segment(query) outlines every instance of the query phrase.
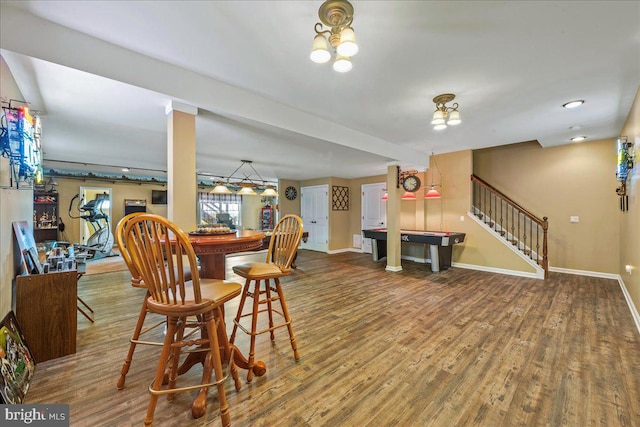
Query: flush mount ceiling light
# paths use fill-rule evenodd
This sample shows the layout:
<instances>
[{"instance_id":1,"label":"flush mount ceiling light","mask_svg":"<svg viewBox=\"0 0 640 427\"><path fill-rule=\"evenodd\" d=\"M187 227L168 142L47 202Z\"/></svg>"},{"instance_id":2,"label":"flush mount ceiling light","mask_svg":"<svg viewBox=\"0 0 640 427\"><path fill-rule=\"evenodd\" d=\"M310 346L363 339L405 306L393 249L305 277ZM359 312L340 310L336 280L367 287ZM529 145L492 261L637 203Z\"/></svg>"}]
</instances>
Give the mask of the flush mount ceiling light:
<instances>
[{"instance_id":1,"label":"flush mount ceiling light","mask_svg":"<svg viewBox=\"0 0 640 427\"><path fill-rule=\"evenodd\" d=\"M336 50L336 59L333 65L333 69L338 72L346 72L351 70L352 66L350 58L358 53L359 48L356 42L353 28L350 26L353 20L354 10L352 4L345 0L327 0L319 8L318 15L321 22L316 23L314 29L316 33L313 43L312 51L309 58L314 62L319 63L325 63L331 59L331 54L328 49L327 38L328 35L328 43ZM331 29L323 30L323 25Z\"/></svg>"},{"instance_id":2,"label":"flush mount ceiling light","mask_svg":"<svg viewBox=\"0 0 640 427\"><path fill-rule=\"evenodd\" d=\"M217 194L233 194L233 191L228 187L241 187L236 194L243 195L257 195L255 189L263 189L263 192L259 195L266 197L277 197L278 194L273 185L270 184L260 176L253 166L251 160L241 160L241 165L234 170L228 177L220 177L226 181L218 181L213 189L210 193ZM244 165L247 165L259 179L259 181L251 178L251 172L245 173L243 178L234 177L235 175ZM216 176L210 179L215 180Z\"/></svg>"},{"instance_id":3,"label":"flush mount ceiling light","mask_svg":"<svg viewBox=\"0 0 640 427\"><path fill-rule=\"evenodd\" d=\"M571 138L571 141L574 142L580 142L586 140L587 137L585 136L578 136Z\"/></svg>"},{"instance_id":4,"label":"flush mount ceiling light","mask_svg":"<svg viewBox=\"0 0 640 427\"><path fill-rule=\"evenodd\" d=\"M575 100L566 103L562 105L564 108L570 109L578 107L582 105L586 101L582 100Z\"/></svg>"},{"instance_id":5,"label":"flush mount ceiling light","mask_svg":"<svg viewBox=\"0 0 640 427\"><path fill-rule=\"evenodd\" d=\"M457 125L461 123L460 114L458 110L458 103L454 103L451 107L447 107L446 104L456 98L454 94L442 94L433 98L433 102L437 105L433 115L432 123L434 130L440 130L444 129L449 125Z\"/></svg>"}]
</instances>

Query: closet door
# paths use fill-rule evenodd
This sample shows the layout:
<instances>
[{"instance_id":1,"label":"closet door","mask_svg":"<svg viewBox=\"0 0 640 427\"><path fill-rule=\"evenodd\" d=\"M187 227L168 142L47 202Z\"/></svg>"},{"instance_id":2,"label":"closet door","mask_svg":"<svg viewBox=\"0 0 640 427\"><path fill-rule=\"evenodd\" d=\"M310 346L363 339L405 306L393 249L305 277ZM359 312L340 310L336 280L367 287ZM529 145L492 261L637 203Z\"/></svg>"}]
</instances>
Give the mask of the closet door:
<instances>
[{"instance_id":1,"label":"closet door","mask_svg":"<svg viewBox=\"0 0 640 427\"><path fill-rule=\"evenodd\" d=\"M328 206L329 202L328 197L328 185L301 187L301 216L303 220L304 228L310 234L307 242L301 245L302 248L324 252L328 252Z\"/></svg>"}]
</instances>

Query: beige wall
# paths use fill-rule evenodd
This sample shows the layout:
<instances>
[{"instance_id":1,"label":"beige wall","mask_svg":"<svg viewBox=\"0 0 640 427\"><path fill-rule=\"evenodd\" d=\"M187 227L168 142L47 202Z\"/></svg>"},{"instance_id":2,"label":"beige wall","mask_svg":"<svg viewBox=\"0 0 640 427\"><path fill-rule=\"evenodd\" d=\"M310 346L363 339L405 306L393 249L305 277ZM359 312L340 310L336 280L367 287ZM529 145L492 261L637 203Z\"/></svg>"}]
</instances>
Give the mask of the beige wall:
<instances>
[{"instance_id":1,"label":"beige wall","mask_svg":"<svg viewBox=\"0 0 640 427\"><path fill-rule=\"evenodd\" d=\"M69 241L74 243L79 242L80 229L81 219L74 219L70 218L68 212L71 199L80 192L80 187L99 187L111 189L112 215L110 222L110 226L113 233L118 222L124 215L124 199L145 199L147 202L147 212L157 214L166 217L167 213L167 205L155 205L151 204L151 194L152 190L165 190L164 186L160 184L137 184L97 180L83 180L63 178L56 178L58 184L60 218L65 223L65 231L62 233L61 240ZM77 205L76 199L72 213L74 216L78 216Z\"/></svg>"},{"instance_id":2,"label":"beige wall","mask_svg":"<svg viewBox=\"0 0 640 427\"><path fill-rule=\"evenodd\" d=\"M620 236L619 226L620 214L618 197L615 193L616 183L615 171L616 153L616 140L609 139L545 148L541 148L537 142L529 142L474 151L474 173L507 195L537 216L549 218L549 262L551 267L619 274ZM580 223L569 223L570 216L578 216Z\"/></svg>"},{"instance_id":3,"label":"beige wall","mask_svg":"<svg viewBox=\"0 0 640 427\"><path fill-rule=\"evenodd\" d=\"M621 132L621 136L627 136L629 142L634 142L635 164L632 175L627 185L629 196L629 210L621 215L620 226L620 252L618 268L625 285L635 306L637 312L640 312L640 88L636 94L635 101ZM625 273L625 265L632 265L632 274Z\"/></svg>"}]
</instances>

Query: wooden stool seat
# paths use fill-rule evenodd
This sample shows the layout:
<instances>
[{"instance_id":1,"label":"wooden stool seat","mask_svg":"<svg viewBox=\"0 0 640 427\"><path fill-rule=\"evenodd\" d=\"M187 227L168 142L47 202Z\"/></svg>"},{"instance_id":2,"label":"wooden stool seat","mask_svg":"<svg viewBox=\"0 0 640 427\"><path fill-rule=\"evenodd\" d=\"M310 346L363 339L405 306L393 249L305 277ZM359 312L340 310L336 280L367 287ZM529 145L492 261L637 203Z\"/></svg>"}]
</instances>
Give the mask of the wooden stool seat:
<instances>
[{"instance_id":1,"label":"wooden stool seat","mask_svg":"<svg viewBox=\"0 0 640 427\"><path fill-rule=\"evenodd\" d=\"M252 262L239 265L233 267L234 273L246 279L229 342L234 343L238 328L251 336L248 366L247 382L251 382L253 377L253 368L255 361L255 340L257 335L269 332L272 342L275 338L274 330L286 326L288 330L291 344L296 361L300 358L284 294L279 279L290 274L293 261L303 233L302 219L294 215L287 215L278 222L271 236L266 262ZM268 313L269 327L262 330L257 329L259 313ZM253 298L253 303L248 311L244 313L246 298ZM243 318L251 317L251 326L244 326L241 322ZM274 314L278 315L284 320L279 323L274 323ZM273 308L276 302L280 304L280 310ZM273 279L273 286L269 283ZM260 309L264 304L266 308Z\"/></svg>"}]
</instances>

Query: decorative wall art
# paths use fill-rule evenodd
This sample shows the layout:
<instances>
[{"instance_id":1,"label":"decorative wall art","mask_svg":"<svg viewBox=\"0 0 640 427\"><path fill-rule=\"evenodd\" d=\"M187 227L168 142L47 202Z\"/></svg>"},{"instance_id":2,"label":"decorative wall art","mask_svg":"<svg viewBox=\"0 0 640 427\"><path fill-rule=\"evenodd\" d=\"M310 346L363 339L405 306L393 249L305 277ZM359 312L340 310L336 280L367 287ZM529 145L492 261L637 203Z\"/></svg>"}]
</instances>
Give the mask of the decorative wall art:
<instances>
[{"instance_id":1,"label":"decorative wall art","mask_svg":"<svg viewBox=\"0 0 640 427\"><path fill-rule=\"evenodd\" d=\"M628 142L627 136L618 137L617 146L617 161L616 176L620 184L616 189L616 194L620 196L620 207L621 211L626 212L628 209L628 197L626 185L628 179L634 166L633 142Z\"/></svg>"},{"instance_id":2,"label":"decorative wall art","mask_svg":"<svg viewBox=\"0 0 640 427\"><path fill-rule=\"evenodd\" d=\"M349 187L341 186L332 186L332 210L337 211L349 211Z\"/></svg>"},{"instance_id":3,"label":"decorative wall art","mask_svg":"<svg viewBox=\"0 0 640 427\"><path fill-rule=\"evenodd\" d=\"M19 404L23 402L27 392L33 375L35 371L35 362L25 340L13 311L10 311L5 317L0 325L0 403L7 404Z\"/></svg>"},{"instance_id":4,"label":"decorative wall art","mask_svg":"<svg viewBox=\"0 0 640 427\"><path fill-rule=\"evenodd\" d=\"M31 187L35 183L42 183L43 178L41 165L42 161L41 142L41 121L37 114L30 114L28 106L21 106L16 108L11 105L14 99L6 103L2 101L2 111L0 117L0 155L9 160L10 178L10 187L19 188L21 184Z\"/></svg>"}]
</instances>

